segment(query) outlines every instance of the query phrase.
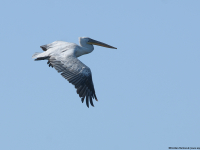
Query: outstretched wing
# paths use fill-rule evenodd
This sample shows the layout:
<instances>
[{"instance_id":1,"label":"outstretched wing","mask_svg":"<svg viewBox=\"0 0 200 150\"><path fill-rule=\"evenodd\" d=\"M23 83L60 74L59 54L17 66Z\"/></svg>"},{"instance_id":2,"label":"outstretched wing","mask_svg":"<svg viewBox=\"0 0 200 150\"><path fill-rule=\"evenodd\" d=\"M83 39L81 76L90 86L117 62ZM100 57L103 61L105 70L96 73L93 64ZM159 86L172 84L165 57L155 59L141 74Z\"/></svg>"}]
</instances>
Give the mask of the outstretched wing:
<instances>
[{"instance_id":1,"label":"outstretched wing","mask_svg":"<svg viewBox=\"0 0 200 150\"><path fill-rule=\"evenodd\" d=\"M84 99L86 99L86 104L89 109L89 101L92 106L94 106L93 103L93 99L94 97L96 101L98 101L96 96L94 87L92 79L92 75L89 67L88 67L81 62L81 61L74 57L68 57L67 59L62 57L57 56L51 56L49 59L49 61L54 68L66 79L75 86L76 90L77 88L77 93L81 99L82 103L84 102Z\"/></svg>"}]
</instances>

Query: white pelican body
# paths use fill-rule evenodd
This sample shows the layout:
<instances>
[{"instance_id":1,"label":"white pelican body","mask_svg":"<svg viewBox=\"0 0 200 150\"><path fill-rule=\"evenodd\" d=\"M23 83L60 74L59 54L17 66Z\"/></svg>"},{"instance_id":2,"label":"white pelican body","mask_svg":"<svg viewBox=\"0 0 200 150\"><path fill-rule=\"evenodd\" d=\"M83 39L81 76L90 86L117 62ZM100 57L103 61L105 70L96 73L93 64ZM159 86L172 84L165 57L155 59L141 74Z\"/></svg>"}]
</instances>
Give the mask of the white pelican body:
<instances>
[{"instance_id":1,"label":"white pelican body","mask_svg":"<svg viewBox=\"0 0 200 150\"><path fill-rule=\"evenodd\" d=\"M88 67L79 60L78 61L77 57L90 53L94 50L94 48L93 44L110 48L116 48L101 42L96 41L87 37L81 37L79 38L80 46L76 44L62 41L56 41L50 44L44 45L40 47L45 51L42 53L36 53L31 57L37 60L48 60L48 62L49 66L53 67L66 79L71 83L74 85L77 90L77 95L78 93L81 98L82 102L84 102L85 97L86 99L86 104L88 108L89 106L89 101L92 106L94 106L93 103L92 99L95 98L98 102L95 92L94 86L92 80L92 75L89 67Z\"/></svg>"}]
</instances>

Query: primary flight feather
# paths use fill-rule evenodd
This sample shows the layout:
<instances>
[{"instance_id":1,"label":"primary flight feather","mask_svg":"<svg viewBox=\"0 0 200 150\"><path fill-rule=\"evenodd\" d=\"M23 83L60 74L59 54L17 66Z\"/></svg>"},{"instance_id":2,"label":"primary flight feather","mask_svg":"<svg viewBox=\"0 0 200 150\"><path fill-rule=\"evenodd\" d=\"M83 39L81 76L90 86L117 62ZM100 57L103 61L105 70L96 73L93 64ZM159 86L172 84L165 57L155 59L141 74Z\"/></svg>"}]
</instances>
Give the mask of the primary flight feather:
<instances>
[{"instance_id":1,"label":"primary flight feather","mask_svg":"<svg viewBox=\"0 0 200 150\"><path fill-rule=\"evenodd\" d=\"M89 101L92 106L94 106L93 101L94 98L97 102L98 101L96 96L94 87L92 79L92 74L90 68L88 67L80 61L80 60L76 58L85 54L91 53L94 49L93 45L103 46L104 47L116 49L118 48L116 48L101 42L92 39L87 37L80 37L79 40L80 46L76 44L62 41L56 41L52 43L45 45L40 46L43 50L45 52L41 53L36 53L31 57L35 59L35 61L42 60L48 60L47 64L51 67L55 68L61 75L71 83L74 85L77 90L77 93L81 99L82 103L84 102L84 99L86 99L86 104L89 109Z\"/></svg>"}]
</instances>

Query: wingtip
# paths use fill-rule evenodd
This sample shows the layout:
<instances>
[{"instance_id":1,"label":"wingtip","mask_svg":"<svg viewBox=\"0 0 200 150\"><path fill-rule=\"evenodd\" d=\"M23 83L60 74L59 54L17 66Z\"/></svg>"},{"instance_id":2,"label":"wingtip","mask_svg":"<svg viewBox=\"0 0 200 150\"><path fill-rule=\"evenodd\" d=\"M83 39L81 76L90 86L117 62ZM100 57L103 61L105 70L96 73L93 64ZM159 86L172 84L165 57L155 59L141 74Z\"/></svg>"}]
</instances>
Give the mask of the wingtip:
<instances>
[{"instance_id":1,"label":"wingtip","mask_svg":"<svg viewBox=\"0 0 200 150\"><path fill-rule=\"evenodd\" d=\"M85 97L81 98L82 104L84 102L84 98Z\"/></svg>"}]
</instances>

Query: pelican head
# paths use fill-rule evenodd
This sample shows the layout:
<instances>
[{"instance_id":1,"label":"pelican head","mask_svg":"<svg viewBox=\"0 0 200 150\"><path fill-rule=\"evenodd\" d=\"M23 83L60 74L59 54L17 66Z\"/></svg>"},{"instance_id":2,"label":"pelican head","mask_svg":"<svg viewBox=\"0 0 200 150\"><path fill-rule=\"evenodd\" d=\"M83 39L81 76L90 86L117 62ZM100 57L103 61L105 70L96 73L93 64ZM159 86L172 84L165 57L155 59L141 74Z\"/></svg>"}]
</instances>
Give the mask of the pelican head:
<instances>
[{"instance_id":1,"label":"pelican head","mask_svg":"<svg viewBox=\"0 0 200 150\"><path fill-rule=\"evenodd\" d=\"M92 39L88 37L80 37L79 39L80 45L85 46L89 44L90 45L96 45L105 47L114 49L118 49L114 47L109 45L102 42L97 41Z\"/></svg>"}]
</instances>

